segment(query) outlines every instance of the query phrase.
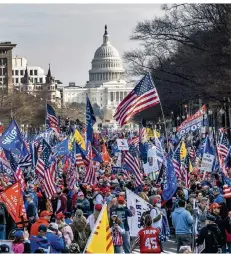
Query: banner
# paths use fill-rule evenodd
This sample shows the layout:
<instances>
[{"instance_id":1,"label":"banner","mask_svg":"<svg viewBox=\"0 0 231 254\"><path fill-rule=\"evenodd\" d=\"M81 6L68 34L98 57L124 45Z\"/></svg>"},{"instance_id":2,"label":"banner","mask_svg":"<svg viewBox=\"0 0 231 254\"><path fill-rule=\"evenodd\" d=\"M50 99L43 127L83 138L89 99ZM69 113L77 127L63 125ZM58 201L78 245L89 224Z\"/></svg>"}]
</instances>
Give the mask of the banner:
<instances>
[{"instance_id":1,"label":"banner","mask_svg":"<svg viewBox=\"0 0 231 254\"><path fill-rule=\"evenodd\" d=\"M145 174L147 174L158 171L159 169L157 160L156 147L156 146L151 147L153 148L148 149L147 162L148 163L143 164Z\"/></svg>"},{"instance_id":2,"label":"banner","mask_svg":"<svg viewBox=\"0 0 231 254\"><path fill-rule=\"evenodd\" d=\"M203 156L201 164L201 169L202 171L206 171L211 172L213 167L215 156L211 154L207 153L204 153Z\"/></svg>"},{"instance_id":3,"label":"banner","mask_svg":"<svg viewBox=\"0 0 231 254\"><path fill-rule=\"evenodd\" d=\"M69 153L69 148L68 150L69 145L69 141L67 137L66 139L57 144L53 149L54 153L53 156L61 156L65 155Z\"/></svg>"},{"instance_id":4,"label":"banner","mask_svg":"<svg viewBox=\"0 0 231 254\"><path fill-rule=\"evenodd\" d=\"M140 197L128 189L126 187L127 206L130 210L134 211L135 215L131 217L128 217L128 222L130 230L130 236L131 236L135 237L142 228L141 224L140 226L141 221L141 217L143 213L144 212L150 210L150 204ZM119 215L118 213L118 217L120 218Z\"/></svg>"},{"instance_id":5,"label":"banner","mask_svg":"<svg viewBox=\"0 0 231 254\"><path fill-rule=\"evenodd\" d=\"M129 149L129 148L128 144L127 139L117 139L117 145L119 150L122 151L128 151Z\"/></svg>"},{"instance_id":6,"label":"banner","mask_svg":"<svg viewBox=\"0 0 231 254\"><path fill-rule=\"evenodd\" d=\"M16 183L12 185L2 193L1 193L0 197L0 201L3 201L7 208L7 209L15 223L22 221L21 216L24 216L24 219L26 219L23 213L23 208L24 206L22 193L21 189L20 182L16 182Z\"/></svg>"},{"instance_id":7,"label":"banner","mask_svg":"<svg viewBox=\"0 0 231 254\"><path fill-rule=\"evenodd\" d=\"M206 105L203 105L195 114L189 117L183 122L181 124L178 128L177 126L177 135L181 136L191 131L194 131L201 128L203 125L203 120L204 122L204 126L207 125L208 125L207 117L206 113L207 109Z\"/></svg>"},{"instance_id":8,"label":"banner","mask_svg":"<svg viewBox=\"0 0 231 254\"><path fill-rule=\"evenodd\" d=\"M23 138L17 125L14 119L9 126L0 138L0 146L6 150L10 151L15 154L17 155L26 156L28 153L27 149L24 142Z\"/></svg>"}]
</instances>

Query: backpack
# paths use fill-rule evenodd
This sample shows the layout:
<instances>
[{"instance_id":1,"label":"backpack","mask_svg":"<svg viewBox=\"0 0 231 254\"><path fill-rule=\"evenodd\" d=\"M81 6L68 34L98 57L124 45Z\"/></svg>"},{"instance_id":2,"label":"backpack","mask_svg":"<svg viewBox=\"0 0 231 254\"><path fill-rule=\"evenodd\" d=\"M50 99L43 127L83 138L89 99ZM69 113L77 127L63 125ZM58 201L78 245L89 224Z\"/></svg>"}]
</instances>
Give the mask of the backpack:
<instances>
[{"instance_id":1,"label":"backpack","mask_svg":"<svg viewBox=\"0 0 231 254\"><path fill-rule=\"evenodd\" d=\"M213 246L212 244L213 248L218 248L219 246L218 240L220 237L221 232L219 228L218 227L216 232L214 232L210 230L208 230L208 233L206 239L208 242L213 244Z\"/></svg>"}]
</instances>

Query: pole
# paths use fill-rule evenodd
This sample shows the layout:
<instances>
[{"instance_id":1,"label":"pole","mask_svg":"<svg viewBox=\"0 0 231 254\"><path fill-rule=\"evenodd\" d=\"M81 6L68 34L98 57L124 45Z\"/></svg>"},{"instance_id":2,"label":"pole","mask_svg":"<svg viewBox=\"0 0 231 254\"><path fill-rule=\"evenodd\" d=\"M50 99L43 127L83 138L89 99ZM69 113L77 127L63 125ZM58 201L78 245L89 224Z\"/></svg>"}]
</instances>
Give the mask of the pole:
<instances>
[{"instance_id":1,"label":"pole","mask_svg":"<svg viewBox=\"0 0 231 254\"><path fill-rule=\"evenodd\" d=\"M166 122L164 114L163 109L160 98L159 98L160 106L162 114L164 124L165 132L166 139L167 143L167 148L169 151L169 146L168 137L167 133ZM149 71L150 78L154 85L154 82L150 73ZM159 97L159 95L157 96Z\"/></svg>"}]
</instances>

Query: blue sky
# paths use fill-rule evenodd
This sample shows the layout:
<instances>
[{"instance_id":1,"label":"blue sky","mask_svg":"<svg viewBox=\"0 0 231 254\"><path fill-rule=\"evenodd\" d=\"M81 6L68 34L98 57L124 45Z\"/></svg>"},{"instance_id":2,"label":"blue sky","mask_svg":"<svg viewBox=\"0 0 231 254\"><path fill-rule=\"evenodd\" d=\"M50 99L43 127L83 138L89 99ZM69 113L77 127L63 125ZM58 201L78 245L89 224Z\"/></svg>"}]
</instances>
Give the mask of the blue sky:
<instances>
[{"instance_id":1,"label":"blue sky","mask_svg":"<svg viewBox=\"0 0 231 254\"><path fill-rule=\"evenodd\" d=\"M124 51L137 48L138 44L129 40L132 30L138 22L147 19L151 19L156 16L162 15L160 4L143 4L123 4L125 5L105 4L33 4L29 5L23 4L0 4L0 41L10 41L18 46L13 50L13 55L25 56L28 60L28 65L39 66L46 70L51 62L52 74L66 84L73 81L78 85L84 85L88 78L88 72L91 67L91 62L96 50L103 42L104 25L107 24L111 42L114 47L116 47L122 57Z\"/></svg>"}]
</instances>

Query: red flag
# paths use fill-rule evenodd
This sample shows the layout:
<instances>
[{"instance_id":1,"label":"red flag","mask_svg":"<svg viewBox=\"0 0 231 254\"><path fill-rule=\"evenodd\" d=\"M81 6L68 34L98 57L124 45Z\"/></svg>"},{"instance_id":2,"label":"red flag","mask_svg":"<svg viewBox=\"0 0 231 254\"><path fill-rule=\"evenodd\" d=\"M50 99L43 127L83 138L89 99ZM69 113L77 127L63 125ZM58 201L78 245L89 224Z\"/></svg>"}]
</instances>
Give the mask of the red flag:
<instances>
[{"instance_id":1,"label":"red flag","mask_svg":"<svg viewBox=\"0 0 231 254\"><path fill-rule=\"evenodd\" d=\"M20 182L19 181L12 185L2 193L0 195L0 200L6 204L7 209L15 223L21 222L22 220L22 215L25 220L26 220L25 207L24 207L22 191L21 190Z\"/></svg>"},{"instance_id":2,"label":"red flag","mask_svg":"<svg viewBox=\"0 0 231 254\"><path fill-rule=\"evenodd\" d=\"M108 163L112 162L111 161L111 160L110 156L108 152L105 144L103 144L102 147L102 156L103 162Z\"/></svg>"}]
</instances>

